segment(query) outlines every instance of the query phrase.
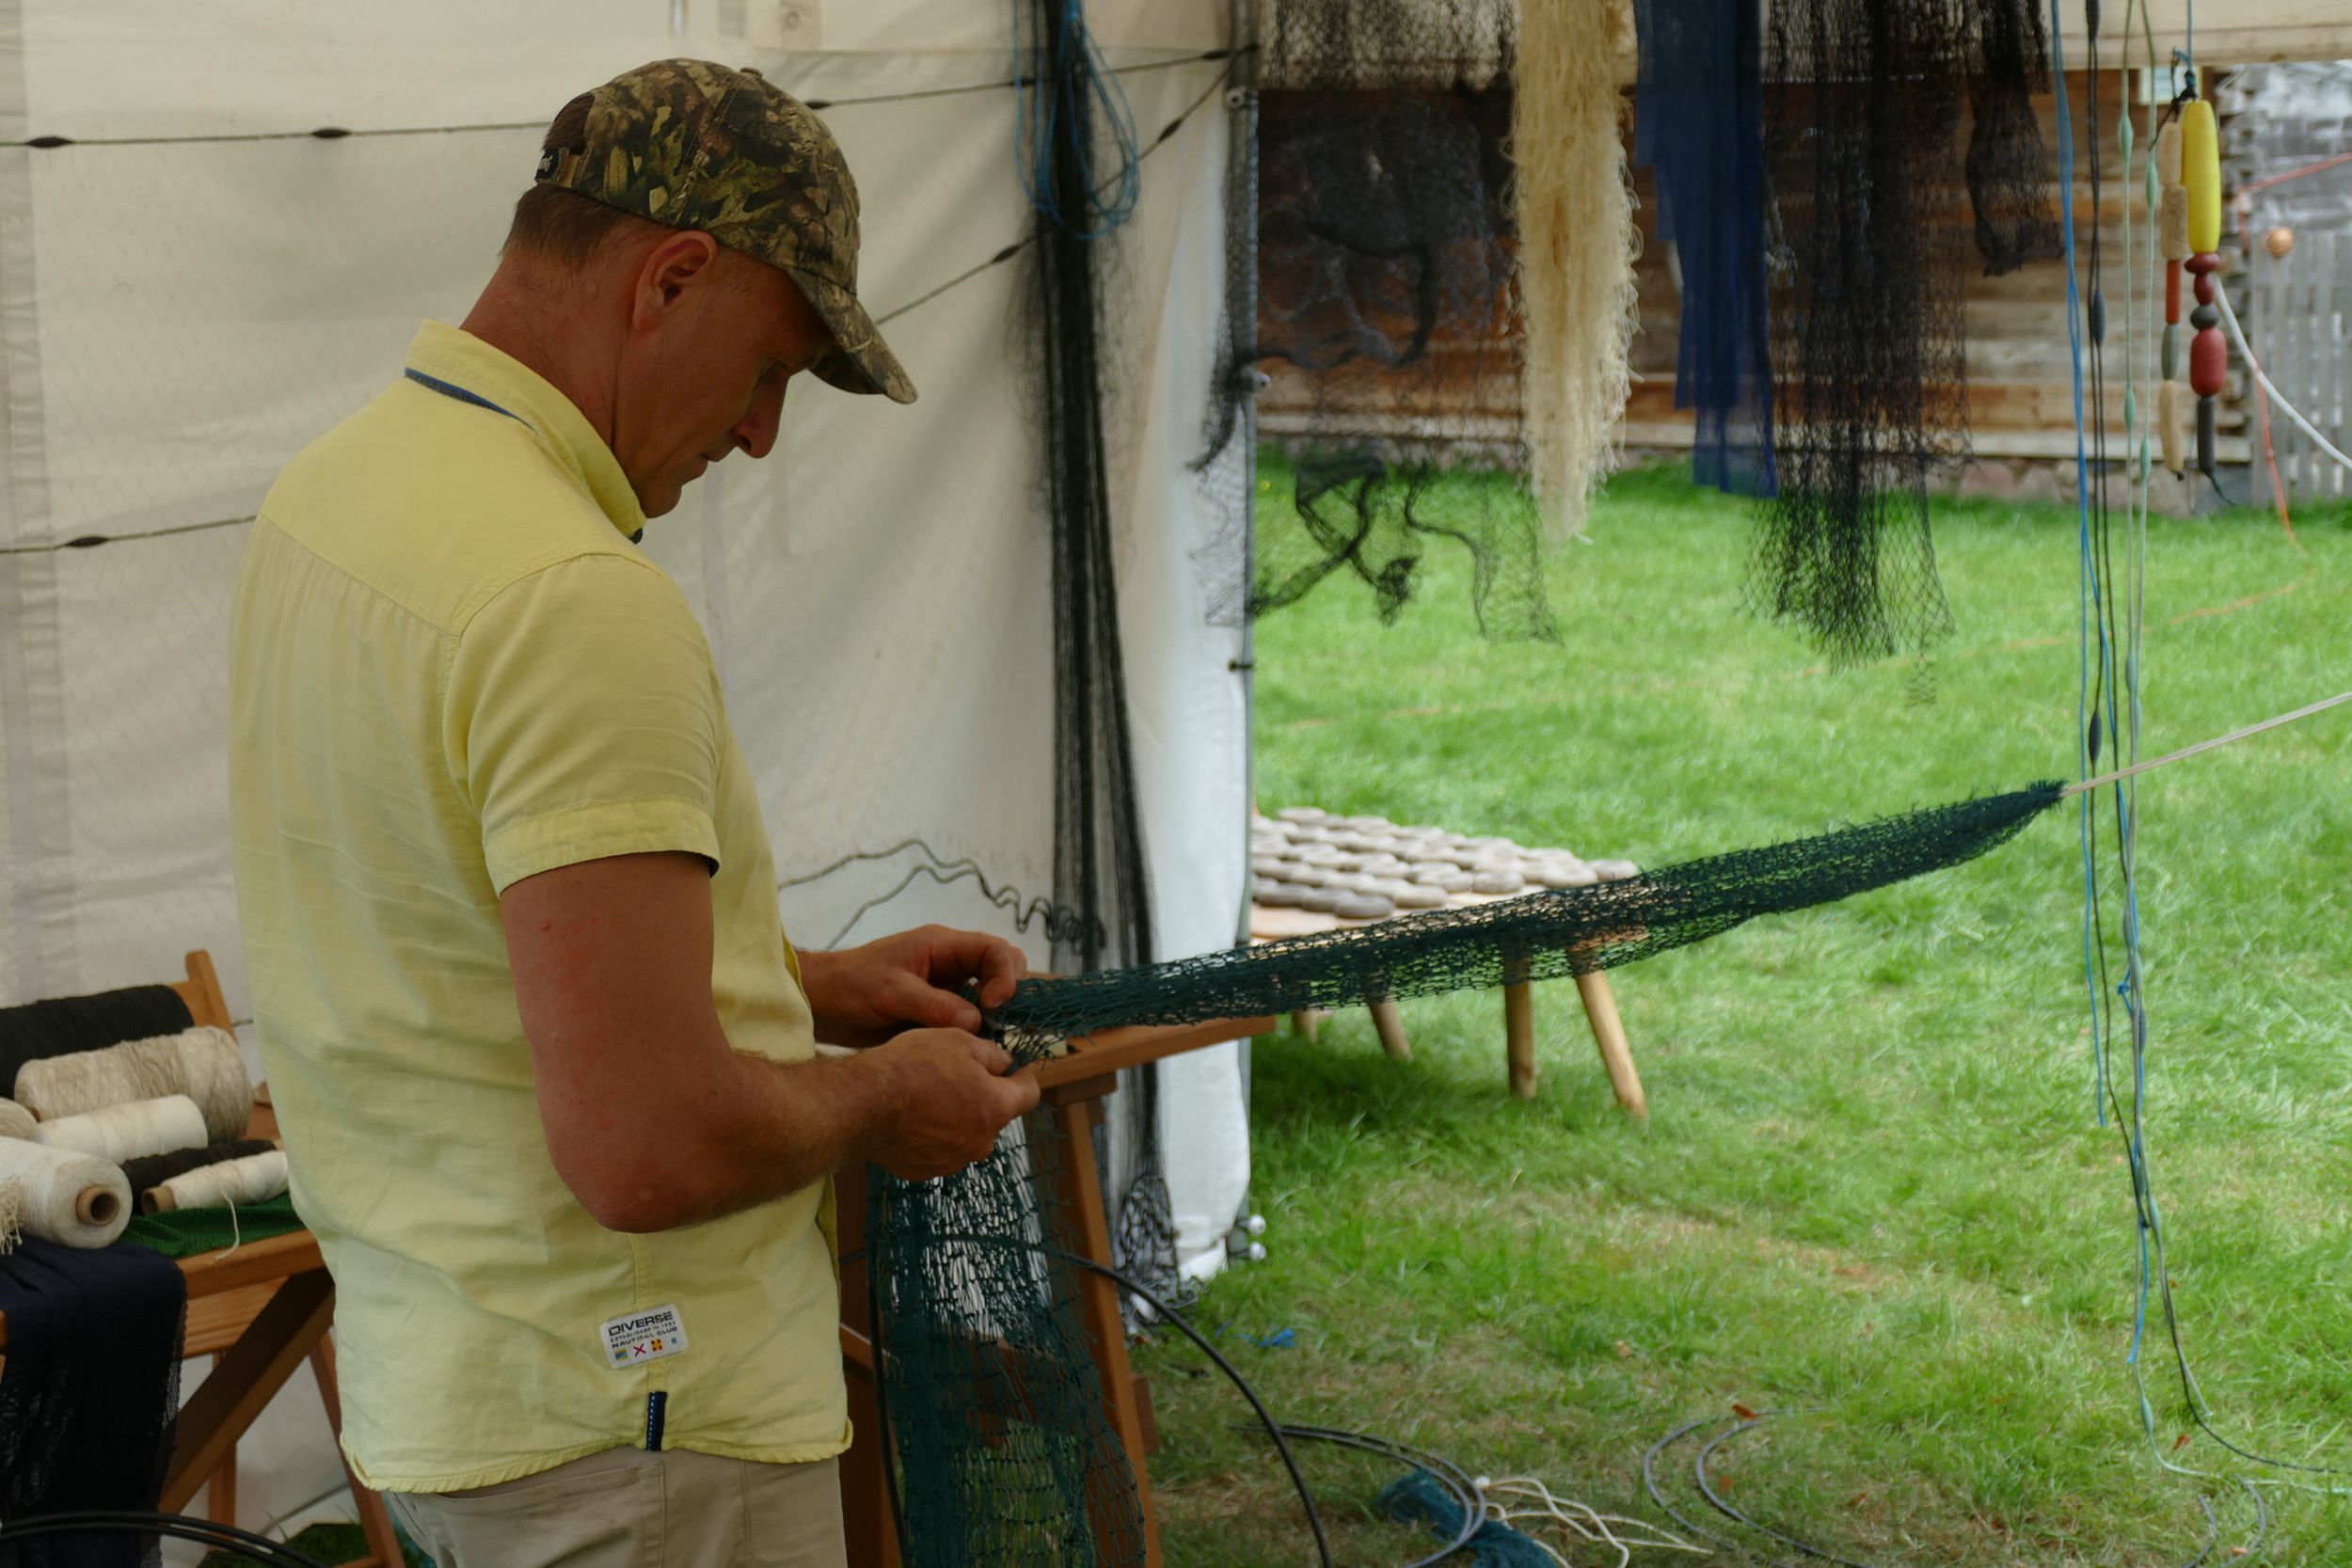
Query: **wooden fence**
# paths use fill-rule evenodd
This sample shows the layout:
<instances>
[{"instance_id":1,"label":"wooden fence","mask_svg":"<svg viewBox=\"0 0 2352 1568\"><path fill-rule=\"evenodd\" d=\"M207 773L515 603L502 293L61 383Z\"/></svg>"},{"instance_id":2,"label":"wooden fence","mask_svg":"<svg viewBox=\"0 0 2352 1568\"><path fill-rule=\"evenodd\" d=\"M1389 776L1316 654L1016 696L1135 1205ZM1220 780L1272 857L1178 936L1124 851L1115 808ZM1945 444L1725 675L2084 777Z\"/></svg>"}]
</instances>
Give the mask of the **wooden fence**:
<instances>
[{"instance_id":1,"label":"wooden fence","mask_svg":"<svg viewBox=\"0 0 2352 1568\"><path fill-rule=\"evenodd\" d=\"M2249 344L2280 395L2342 450L2352 426L2352 233L2305 232L2284 258L2274 258L2259 243L2246 270L2233 280L2231 297ZM2352 495L2352 474L2328 456L2290 420L2273 409L2270 435L2280 483L2295 502ZM2256 483L2266 492L2269 477L2258 462Z\"/></svg>"}]
</instances>

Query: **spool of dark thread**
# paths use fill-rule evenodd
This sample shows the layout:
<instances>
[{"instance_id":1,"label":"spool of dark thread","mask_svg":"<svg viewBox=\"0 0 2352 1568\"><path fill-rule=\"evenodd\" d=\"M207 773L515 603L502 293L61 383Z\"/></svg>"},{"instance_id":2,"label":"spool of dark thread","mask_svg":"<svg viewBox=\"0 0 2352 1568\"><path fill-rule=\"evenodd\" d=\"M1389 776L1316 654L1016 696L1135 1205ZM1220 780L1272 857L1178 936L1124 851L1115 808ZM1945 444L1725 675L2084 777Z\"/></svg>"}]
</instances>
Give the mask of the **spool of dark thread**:
<instances>
[{"instance_id":1,"label":"spool of dark thread","mask_svg":"<svg viewBox=\"0 0 2352 1568\"><path fill-rule=\"evenodd\" d=\"M0 1097L13 1098L18 1071L28 1062L102 1049L126 1041L176 1034L194 1026L186 1003L169 986L152 985L74 997L44 1000L0 1009Z\"/></svg>"},{"instance_id":2,"label":"spool of dark thread","mask_svg":"<svg viewBox=\"0 0 2352 1568\"><path fill-rule=\"evenodd\" d=\"M199 1148L126 1161L122 1166L134 1195L144 1193L178 1176L201 1167L270 1151L278 1146L266 1139L251 1139L230 1142L221 1142Z\"/></svg>"}]
</instances>

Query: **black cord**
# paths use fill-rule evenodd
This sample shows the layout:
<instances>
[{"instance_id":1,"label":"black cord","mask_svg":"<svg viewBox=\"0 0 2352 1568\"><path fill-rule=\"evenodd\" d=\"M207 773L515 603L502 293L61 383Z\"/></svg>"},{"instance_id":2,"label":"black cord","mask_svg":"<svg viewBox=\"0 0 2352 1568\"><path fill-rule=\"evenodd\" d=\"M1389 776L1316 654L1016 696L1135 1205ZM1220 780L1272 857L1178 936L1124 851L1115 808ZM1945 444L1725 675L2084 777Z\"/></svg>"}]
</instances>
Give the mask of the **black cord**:
<instances>
[{"instance_id":1,"label":"black cord","mask_svg":"<svg viewBox=\"0 0 2352 1568\"><path fill-rule=\"evenodd\" d=\"M1452 1461L1431 1452L1360 1432L1284 1423L1280 1430L1285 1436L1330 1443L1364 1449L1424 1470L1447 1491L1463 1512L1464 1520L1452 1541L1434 1552L1408 1564L1405 1568L1431 1568L1465 1546L1486 1522L1485 1506L1474 1481Z\"/></svg>"},{"instance_id":2,"label":"black cord","mask_svg":"<svg viewBox=\"0 0 2352 1568\"><path fill-rule=\"evenodd\" d=\"M87 1510L21 1519L0 1526L0 1544L59 1534L101 1534L170 1537L235 1552L271 1568L329 1568L317 1559L258 1533L183 1515L128 1510Z\"/></svg>"},{"instance_id":3,"label":"black cord","mask_svg":"<svg viewBox=\"0 0 2352 1568\"><path fill-rule=\"evenodd\" d=\"M1874 1564L1864 1563L1839 1555L1762 1523L1733 1506L1713 1486L1708 1471L1708 1460L1723 1444L1760 1425L1768 1418L1791 1412L1767 1412L1740 1419L1701 1446L1693 1457L1693 1476L1699 1491L1708 1503L1724 1515L1782 1544L1789 1546L1805 1555L1848 1568L1875 1568Z\"/></svg>"},{"instance_id":4,"label":"black cord","mask_svg":"<svg viewBox=\"0 0 2352 1568\"><path fill-rule=\"evenodd\" d=\"M96 547L115 543L171 537L245 525L257 520L249 515L167 527L128 533L82 535L72 539L0 546L0 556L44 554Z\"/></svg>"},{"instance_id":5,"label":"black cord","mask_svg":"<svg viewBox=\"0 0 2352 1568\"><path fill-rule=\"evenodd\" d=\"M92 148L274 142L308 139L333 140L545 130L546 122L534 120L363 129L326 126L305 131L227 133L163 136L76 137L47 134L10 144L42 151L74 147ZM1025 80L1011 79L961 86L837 99L803 101L808 109L818 111L868 104L901 103L1026 87ZM1136 74L1198 63L1220 61L1256 52L1254 43L1240 50L1218 48L1194 55L1117 68L1108 75Z\"/></svg>"},{"instance_id":6,"label":"black cord","mask_svg":"<svg viewBox=\"0 0 2352 1568\"><path fill-rule=\"evenodd\" d=\"M1655 1468L1656 1460L1664 1449L1698 1429L1719 1420L1731 1420L1737 1418L1704 1417L1684 1423L1655 1442L1645 1451L1642 1461L1642 1472L1645 1487L1652 1502L1686 1532L1726 1550L1744 1554L1745 1549L1740 1543L1708 1529L1687 1517L1667 1499L1658 1482Z\"/></svg>"}]
</instances>

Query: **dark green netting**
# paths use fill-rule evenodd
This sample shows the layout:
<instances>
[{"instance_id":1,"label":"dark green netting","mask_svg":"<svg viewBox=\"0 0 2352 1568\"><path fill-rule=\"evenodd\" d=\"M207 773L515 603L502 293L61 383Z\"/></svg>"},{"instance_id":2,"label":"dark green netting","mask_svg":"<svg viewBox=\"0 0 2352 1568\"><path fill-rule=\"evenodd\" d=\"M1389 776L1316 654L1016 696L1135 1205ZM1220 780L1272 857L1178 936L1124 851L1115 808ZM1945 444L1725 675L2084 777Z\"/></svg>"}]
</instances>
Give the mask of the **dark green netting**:
<instances>
[{"instance_id":1,"label":"dark green netting","mask_svg":"<svg viewBox=\"0 0 2352 1568\"><path fill-rule=\"evenodd\" d=\"M120 1239L178 1259L284 1234L302 1227L289 1196L282 1196L262 1202L186 1209L162 1213L135 1215Z\"/></svg>"},{"instance_id":2,"label":"dark green netting","mask_svg":"<svg viewBox=\"0 0 2352 1568\"><path fill-rule=\"evenodd\" d=\"M1024 983L990 1023L1017 1057L1035 1057L1066 1039L1118 1026L1175 1025L1518 984L1611 968L1722 933L1756 916L1805 909L1964 862L2003 844L2060 797L2061 785L2047 781L2015 792L1915 812L1804 839L1673 865L1628 879L1420 914L1166 963Z\"/></svg>"},{"instance_id":3,"label":"dark green netting","mask_svg":"<svg viewBox=\"0 0 2352 1568\"><path fill-rule=\"evenodd\" d=\"M1143 1528L1134 1471L1107 1418L1092 1355L1078 1317L1076 1272L1057 1255L1079 1249L1057 1200L1051 1141L1037 1128L954 1177L926 1182L878 1178L869 1189L868 1241L884 1420L895 1467L902 1561L910 1568L984 1568L1015 1564L1110 1565L1143 1561Z\"/></svg>"}]
</instances>

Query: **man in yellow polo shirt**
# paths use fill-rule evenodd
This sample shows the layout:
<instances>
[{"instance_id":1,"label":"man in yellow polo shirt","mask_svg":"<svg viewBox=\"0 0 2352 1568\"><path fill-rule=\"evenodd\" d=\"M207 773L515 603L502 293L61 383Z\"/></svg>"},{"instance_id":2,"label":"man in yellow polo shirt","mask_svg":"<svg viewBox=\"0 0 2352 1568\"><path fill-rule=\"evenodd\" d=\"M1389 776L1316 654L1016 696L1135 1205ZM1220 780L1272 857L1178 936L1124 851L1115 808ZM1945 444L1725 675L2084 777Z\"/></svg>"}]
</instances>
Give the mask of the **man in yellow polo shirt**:
<instances>
[{"instance_id":1,"label":"man in yellow polo shirt","mask_svg":"<svg viewBox=\"0 0 2352 1568\"><path fill-rule=\"evenodd\" d=\"M914 390L856 299L857 196L836 145L808 109L751 73L665 60L580 96L557 117L498 269L462 328L427 323L397 381L289 465L258 516L234 606L232 799L239 893L260 1043L293 1168L294 1199L336 1278L345 1454L444 1568L838 1563L843 1551L833 1457L847 1446L827 1177L852 1159L927 1178L977 1160L1038 1095L998 1049L968 1033L1024 973L1020 952L995 938L929 928L841 954L794 954L781 928L762 815L700 629L678 590L634 542L710 462L768 453L795 375L910 402ZM818 1039L871 1048L820 1060Z\"/></svg>"}]
</instances>

